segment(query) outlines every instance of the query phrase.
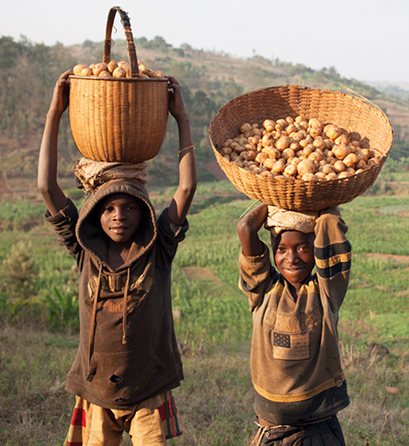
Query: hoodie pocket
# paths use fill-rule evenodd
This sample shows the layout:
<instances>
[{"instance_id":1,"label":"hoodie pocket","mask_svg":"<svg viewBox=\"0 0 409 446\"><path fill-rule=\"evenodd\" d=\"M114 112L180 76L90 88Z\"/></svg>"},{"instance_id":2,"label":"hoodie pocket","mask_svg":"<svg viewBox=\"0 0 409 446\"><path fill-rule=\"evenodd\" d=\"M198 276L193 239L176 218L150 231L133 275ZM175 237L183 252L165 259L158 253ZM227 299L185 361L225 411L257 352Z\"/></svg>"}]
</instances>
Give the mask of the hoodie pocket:
<instances>
[{"instance_id":1,"label":"hoodie pocket","mask_svg":"<svg viewBox=\"0 0 409 446\"><path fill-rule=\"evenodd\" d=\"M138 349L123 353L94 353L92 362L96 365L96 372L91 384L92 392L99 399L105 400L117 404L121 404L136 397L136 396L156 387L165 377L165 368L151 345Z\"/></svg>"}]
</instances>

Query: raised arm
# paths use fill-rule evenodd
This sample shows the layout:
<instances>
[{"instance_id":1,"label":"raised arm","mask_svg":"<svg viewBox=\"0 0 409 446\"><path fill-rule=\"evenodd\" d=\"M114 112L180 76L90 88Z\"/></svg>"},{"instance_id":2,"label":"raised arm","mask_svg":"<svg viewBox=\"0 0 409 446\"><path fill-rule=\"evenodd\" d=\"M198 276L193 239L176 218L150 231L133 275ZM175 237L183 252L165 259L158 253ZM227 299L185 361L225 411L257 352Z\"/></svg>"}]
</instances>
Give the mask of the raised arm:
<instances>
[{"instance_id":1,"label":"raised arm","mask_svg":"<svg viewBox=\"0 0 409 446\"><path fill-rule=\"evenodd\" d=\"M315 226L315 260L318 280L320 288L320 293L322 300L326 297L330 303L333 313L337 313L346 295L349 283L351 268L351 258L352 256L351 245L346 236L348 227L341 216L340 209L338 208L329 208L321 211Z\"/></svg>"},{"instance_id":2,"label":"raised arm","mask_svg":"<svg viewBox=\"0 0 409 446\"><path fill-rule=\"evenodd\" d=\"M173 197L168 210L168 216L173 223L179 226L183 224L185 220L196 190L197 180L195 158L190 129L189 119L186 112L181 92L181 87L173 76L167 76L170 82L169 88L172 90L169 93L169 108L170 112L177 122L179 135L179 185Z\"/></svg>"},{"instance_id":3,"label":"raised arm","mask_svg":"<svg viewBox=\"0 0 409 446\"><path fill-rule=\"evenodd\" d=\"M261 204L244 216L239 222L237 226L237 230L242 247L242 253L246 256L257 256L263 254L263 244L258 236L258 232L267 218L268 206L264 204Z\"/></svg>"},{"instance_id":4,"label":"raised arm","mask_svg":"<svg viewBox=\"0 0 409 446\"><path fill-rule=\"evenodd\" d=\"M57 179L58 153L58 134L61 117L68 106L69 92L69 85L68 76L74 73L67 71L59 77L54 89L53 96L47 116L40 149L37 182L38 188L49 211L53 215L57 214L67 203L67 198L58 184Z\"/></svg>"}]
</instances>

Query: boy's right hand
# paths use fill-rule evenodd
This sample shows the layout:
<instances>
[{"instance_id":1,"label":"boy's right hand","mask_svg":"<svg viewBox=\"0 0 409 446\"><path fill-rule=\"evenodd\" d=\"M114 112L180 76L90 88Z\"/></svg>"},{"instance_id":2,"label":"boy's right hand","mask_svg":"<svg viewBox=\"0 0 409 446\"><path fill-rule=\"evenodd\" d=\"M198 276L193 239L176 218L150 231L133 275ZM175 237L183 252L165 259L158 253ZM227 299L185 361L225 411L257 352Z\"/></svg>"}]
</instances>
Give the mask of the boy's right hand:
<instances>
[{"instance_id":1,"label":"boy's right hand","mask_svg":"<svg viewBox=\"0 0 409 446\"><path fill-rule=\"evenodd\" d=\"M69 103L69 92L70 84L68 80L69 76L74 74L70 69L62 74L60 76L56 83L54 88L53 95L50 107L50 111L56 112L62 115L67 108Z\"/></svg>"},{"instance_id":2,"label":"boy's right hand","mask_svg":"<svg viewBox=\"0 0 409 446\"><path fill-rule=\"evenodd\" d=\"M268 206L265 204L260 204L243 217L240 220L237 225L237 230L242 247L242 251L245 256L257 256L262 254L264 250L264 246L258 236L258 232L266 220L268 212Z\"/></svg>"}]
</instances>

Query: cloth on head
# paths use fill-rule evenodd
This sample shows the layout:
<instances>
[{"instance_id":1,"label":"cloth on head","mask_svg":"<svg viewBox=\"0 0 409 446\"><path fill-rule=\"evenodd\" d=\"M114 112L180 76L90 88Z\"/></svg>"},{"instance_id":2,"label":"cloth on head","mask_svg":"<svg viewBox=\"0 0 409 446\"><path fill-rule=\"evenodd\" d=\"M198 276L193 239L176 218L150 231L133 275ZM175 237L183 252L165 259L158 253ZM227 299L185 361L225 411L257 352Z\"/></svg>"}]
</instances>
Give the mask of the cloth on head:
<instances>
[{"instance_id":1,"label":"cloth on head","mask_svg":"<svg viewBox=\"0 0 409 446\"><path fill-rule=\"evenodd\" d=\"M136 179L145 185L147 182L146 163L133 163L107 162L91 160L83 157L77 163L75 167L75 174L77 178L86 192L90 193L92 192L105 182L114 179Z\"/></svg>"},{"instance_id":2,"label":"cloth on head","mask_svg":"<svg viewBox=\"0 0 409 446\"><path fill-rule=\"evenodd\" d=\"M318 211L308 211L302 212L286 210L273 206L268 206L268 213L265 225L266 229L268 229L274 237L277 237L281 232L289 230L294 230L306 233L310 233L314 231L316 219L320 216Z\"/></svg>"}]
</instances>

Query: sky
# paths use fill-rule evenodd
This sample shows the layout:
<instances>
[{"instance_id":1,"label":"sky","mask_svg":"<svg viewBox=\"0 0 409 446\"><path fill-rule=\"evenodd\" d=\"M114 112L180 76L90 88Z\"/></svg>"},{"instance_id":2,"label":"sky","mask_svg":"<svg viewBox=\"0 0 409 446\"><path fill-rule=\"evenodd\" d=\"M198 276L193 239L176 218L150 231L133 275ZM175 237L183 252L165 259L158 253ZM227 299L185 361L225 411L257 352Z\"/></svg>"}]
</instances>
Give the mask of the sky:
<instances>
[{"instance_id":1,"label":"sky","mask_svg":"<svg viewBox=\"0 0 409 446\"><path fill-rule=\"evenodd\" d=\"M159 35L176 48L185 43L196 49L209 50L241 58L251 57L256 54L266 58L304 65L315 70L333 67L343 77L369 82L409 82L409 60L407 46L409 42L409 0L294 0L290 1L282 0L145 0L140 2L124 0L120 3L104 0L72 0L65 2L53 0L14 0L9 2L3 1L0 6L0 36L9 36L18 42L23 35L31 42L52 45L58 42L67 45L82 43L86 40L97 42L104 40L107 15L112 6L121 6L129 15L134 38L145 37L150 40ZM114 25L118 31L112 38L124 39L123 29L117 16Z\"/></svg>"}]
</instances>

